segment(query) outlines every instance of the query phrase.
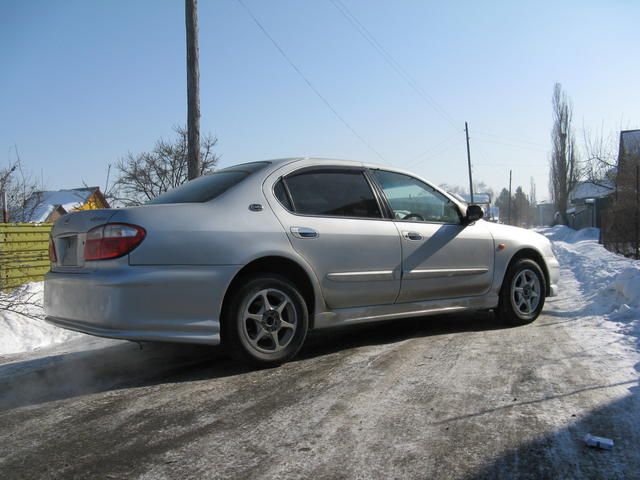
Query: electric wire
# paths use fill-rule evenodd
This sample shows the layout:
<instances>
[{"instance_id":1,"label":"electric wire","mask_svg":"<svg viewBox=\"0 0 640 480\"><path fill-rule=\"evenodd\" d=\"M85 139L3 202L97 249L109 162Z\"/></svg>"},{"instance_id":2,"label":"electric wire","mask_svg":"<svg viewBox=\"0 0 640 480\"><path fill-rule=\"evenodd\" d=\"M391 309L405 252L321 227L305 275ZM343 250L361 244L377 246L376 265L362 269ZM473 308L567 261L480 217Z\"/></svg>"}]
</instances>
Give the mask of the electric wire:
<instances>
[{"instance_id":1,"label":"electric wire","mask_svg":"<svg viewBox=\"0 0 640 480\"><path fill-rule=\"evenodd\" d=\"M505 141L518 144L529 145L543 149L547 149L547 145L546 145L521 138L510 136L497 135L495 134L479 131L474 131L475 134L478 135L490 137L501 140L501 141Z\"/></svg>"},{"instance_id":2,"label":"electric wire","mask_svg":"<svg viewBox=\"0 0 640 480\"><path fill-rule=\"evenodd\" d=\"M306 84L344 126L370 150L382 160L386 162L385 157L376 149L361 135L347 121L333 106L329 101L313 84L309 79L293 61L275 39L271 35L250 9L242 0L237 0L254 22L279 52L286 61L303 80Z\"/></svg>"},{"instance_id":3,"label":"electric wire","mask_svg":"<svg viewBox=\"0 0 640 480\"><path fill-rule=\"evenodd\" d=\"M457 145L459 140L460 139L456 139L452 144L451 140L461 132L456 132L449 136L437 144L410 159L402 164L403 168L410 168L420 162L433 157L433 153L438 154L448 150L450 146ZM447 144L445 149L444 146L445 144ZM443 147L442 149L439 147Z\"/></svg>"},{"instance_id":4,"label":"electric wire","mask_svg":"<svg viewBox=\"0 0 640 480\"><path fill-rule=\"evenodd\" d=\"M507 142L495 140L484 138L477 138L478 141L484 142L502 145L527 150L541 152L546 152L547 150L540 147L536 147L523 145Z\"/></svg>"},{"instance_id":5,"label":"electric wire","mask_svg":"<svg viewBox=\"0 0 640 480\"><path fill-rule=\"evenodd\" d=\"M434 98L425 91L390 53L386 50L369 30L358 19L341 0L330 0L334 6L349 22L399 76L426 102L438 113L449 122L454 129L458 129L456 123L446 110L437 103Z\"/></svg>"}]
</instances>

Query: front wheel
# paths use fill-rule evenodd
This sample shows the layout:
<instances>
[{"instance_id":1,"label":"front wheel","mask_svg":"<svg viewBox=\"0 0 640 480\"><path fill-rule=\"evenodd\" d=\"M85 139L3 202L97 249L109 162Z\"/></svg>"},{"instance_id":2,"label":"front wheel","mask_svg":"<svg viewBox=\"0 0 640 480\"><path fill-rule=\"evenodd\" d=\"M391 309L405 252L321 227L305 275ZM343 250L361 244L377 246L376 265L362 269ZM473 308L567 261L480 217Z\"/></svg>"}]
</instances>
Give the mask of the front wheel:
<instances>
[{"instance_id":1,"label":"front wheel","mask_svg":"<svg viewBox=\"0 0 640 480\"><path fill-rule=\"evenodd\" d=\"M306 337L308 326L308 312L306 304L302 296L291 282L281 276L261 274L248 278L244 285L233 296L230 307L225 313L222 327L223 343L229 347L233 356L240 361L258 366L275 366L292 359L299 351Z\"/></svg>"},{"instance_id":2,"label":"front wheel","mask_svg":"<svg viewBox=\"0 0 640 480\"><path fill-rule=\"evenodd\" d=\"M546 283L544 275L539 265L534 260L522 258L510 266L505 276L500 293L499 305L497 311L498 317L509 325L523 325L534 321L540 314L544 306L546 290Z\"/></svg>"}]
</instances>

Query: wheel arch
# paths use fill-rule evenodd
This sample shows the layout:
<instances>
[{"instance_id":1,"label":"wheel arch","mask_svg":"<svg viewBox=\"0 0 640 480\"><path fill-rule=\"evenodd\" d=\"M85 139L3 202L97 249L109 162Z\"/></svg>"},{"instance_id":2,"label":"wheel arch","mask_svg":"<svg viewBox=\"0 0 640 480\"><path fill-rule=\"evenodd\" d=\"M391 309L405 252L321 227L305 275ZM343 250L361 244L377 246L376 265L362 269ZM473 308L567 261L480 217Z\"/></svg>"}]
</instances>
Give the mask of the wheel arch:
<instances>
[{"instance_id":1,"label":"wheel arch","mask_svg":"<svg viewBox=\"0 0 640 480\"><path fill-rule=\"evenodd\" d=\"M545 295L550 296L550 275L544 258L540 252L534 248L530 247L523 247L516 252L511 258L504 273L505 276L513 264L520 259L529 259L535 261L539 266L542 271L545 278ZM504 276L503 281L504 283Z\"/></svg>"},{"instance_id":2,"label":"wheel arch","mask_svg":"<svg viewBox=\"0 0 640 480\"><path fill-rule=\"evenodd\" d=\"M319 296L316 289L310 273L298 262L290 258L279 255L267 255L253 260L246 264L243 268L239 270L231 281L224 295L221 310L221 319L225 318L228 308L230 308L231 300L235 292L242 286L244 279L251 275L263 273L267 273L279 275L293 282L299 290L304 299L308 309L309 317L309 328L313 329L316 308L322 306L322 300Z\"/></svg>"}]
</instances>

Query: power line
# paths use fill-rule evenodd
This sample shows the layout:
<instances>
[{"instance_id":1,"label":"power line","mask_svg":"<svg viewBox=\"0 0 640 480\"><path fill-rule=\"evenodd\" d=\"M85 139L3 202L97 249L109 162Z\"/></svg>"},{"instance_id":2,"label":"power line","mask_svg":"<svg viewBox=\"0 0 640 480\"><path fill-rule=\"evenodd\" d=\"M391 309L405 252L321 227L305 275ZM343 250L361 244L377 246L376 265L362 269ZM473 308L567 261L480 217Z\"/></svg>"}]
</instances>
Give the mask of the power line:
<instances>
[{"instance_id":1,"label":"power line","mask_svg":"<svg viewBox=\"0 0 640 480\"><path fill-rule=\"evenodd\" d=\"M457 144L458 138L455 142L451 143L451 140L463 131L456 131L455 133L447 137L442 141L410 159L402 165L405 168L410 168L410 166L415 165L418 161L422 161L426 159L431 158L434 156L433 154L441 153L447 150L451 147ZM448 144L446 148L440 149L443 145ZM432 154L430 155L425 158L426 154Z\"/></svg>"},{"instance_id":2,"label":"power line","mask_svg":"<svg viewBox=\"0 0 640 480\"><path fill-rule=\"evenodd\" d=\"M420 158L415 160L403 167L403 168L408 169L412 168L419 163L431 159L448 151L457 146L460 146L457 141L452 143L450 142L446 145L441 148L437 149L433 149L431 154L425 157ZM442 142L438 145L443 145L444 142Z\"/></svg>"},{"instance_id":3,"label":"power line","mask_svg":"<svg viewBox=\"0 0 640 480\"><path fill-rule=\"evenodd\" d=\"M311 82L291 59L277 42L270 34L245 3L241 0L236 1L245 9L248 14L264 34L276 48L287 62L296 72L316 95L331 111L352 133L356 137L374 153L381 159L386 162L385 157L360 135L332 105Z\"/></svg>"},{"instance_id":4,"label":"power line","mask_svg":"<svg viewBox=\"0 0 640 480\"><path fill-rule=\"evenodd\" d=\"M519 169L543 169L547 170L549 166L533 164L501 163L475 163L475 166L505 168L516 167Z\"/></svg>"},{"instance_id":5,"label":"power line","mask_svg":"<svg viewBox=\"0 0 640 480\"><path fill-rule=\"evenodd\" d=\"M456 123L450 115L423 89L419 85L399 63L377 40L373 35L357 18L346 6L341 0L330 0L335 7L376 51L395 72L425 101L438 113L450 123L453 128L457 129Z\"/></svg>"},{"instance_id":6,"label":"power line","mask_svg":"<svg viewBox=\"0 0 640 480\"><path fill-rule=\"evenodd\" d=\"M540 148L547 149L547 145L520 138L509 136L505 136L484 132L475 132L476 135L486 136L501 140L510 142L515 143L529 145Z\"/></svg>"},{"instance_id":7,"label":"power line","mask_svg":"<svg viewBox=\"0 0 640 480\"><path fill-rule=\"evenodd\" d=\"M539 147L521 145L513 143L494 140L483 138L479 138L480 142L485 142L518 148L532 151L543 152L547 152L547 150Z\"/></svg>"}]
</instances>

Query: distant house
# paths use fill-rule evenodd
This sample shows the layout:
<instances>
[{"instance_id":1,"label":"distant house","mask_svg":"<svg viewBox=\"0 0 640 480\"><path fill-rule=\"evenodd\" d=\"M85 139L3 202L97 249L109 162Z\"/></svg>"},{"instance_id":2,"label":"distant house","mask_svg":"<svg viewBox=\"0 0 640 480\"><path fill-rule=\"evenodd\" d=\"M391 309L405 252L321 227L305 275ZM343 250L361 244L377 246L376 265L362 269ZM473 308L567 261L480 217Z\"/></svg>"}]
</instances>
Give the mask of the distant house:
<instances>
[{"instance_id":1,"label":"distant house","mask_svg":"<svg viewBox=\"0 0 640 480\"><path fill-rule=\"evenodd\" d=\"M618 158L618 175L623 177L627 175L635 177L635 168L640 162L640 129L635 130L620 131L620 138Z\"/></svg>"},{"instance_id":2,"label":"distant house","mask_svg":"<svg viewBox=\"0 0 640 480\"><path fill-rule=\"evenodd\" d=\"M615 192L612 196L611 206L603 217L601 228L602 241L606 248L612 251L626 255L637 255L637 243L638 233L636 220L637 216L638 186L640 182L640 129L621 131L620 134L619 148L615 179Z\"/></svg>"},{"instance_id":3,"label":"distant house","mask_svg":"<svg viewBox=\"0 0 640 480\"><path fill-rule=\"evenodd\" d=\"M598 182L586 181L582 182L578 182L569 194L569 204L567 210L568 223L571 228L578 229L590 227L595 227L600 228L602 224L602 211L609 206L610 200L615 192L615 185L610 180L605 180Z\"/></svg>"},{"instance_id":4,"label":"distant house","mask_svg":"<svg viewBox=\"0 0 640 480\"><path fill-rule=\"evenodd\" d=\"M574 206L585 204L585 201L589 199L602 198L606 197L614 193L615 189L614 183L608 180L605 180L601 182L594 182L590 181L578 182L569 195L569 203Z\"/></svg>"},{"instance_id":5,"label":"distant house","mask_svg":"<svg viewBox=\"0 0 640 480\"><path fill-rule=\"evenodd\" d=\"M543 201L536 204L535 207L536 214L535 215L534 224L537 226L550 226L554 223L554 219L555 207L553 203Z\"/></svg>"},{"instance_id":6,"label":"distant house","mask_svg":"<svg viewBox=\"0 0 640 480\"><path fill-rule=\"evenodd\" d=\"M479 205L489 205L491 202L491 195L488 193L474 193L473 198L473 203ZM471 203L471 196L467 193L461 193L457 195L467 203Z\"/></svg>"},{"instance_id":7,"label":"distant house","mask_svg":"<svg viewBox=\"0 0 640 480\"><path fill-rule=\"evenodd\" d=\"M45 191L37 192L27 199L25 206L22 212L12 214L12 221L40 223L53 222L62 216L73 211L109 208L109 204L102 193L99 187L87 187L75 189L52 191Z\"/></svg>"}]
</instances>

